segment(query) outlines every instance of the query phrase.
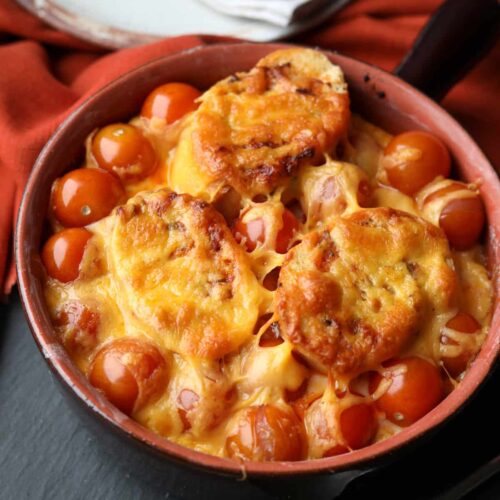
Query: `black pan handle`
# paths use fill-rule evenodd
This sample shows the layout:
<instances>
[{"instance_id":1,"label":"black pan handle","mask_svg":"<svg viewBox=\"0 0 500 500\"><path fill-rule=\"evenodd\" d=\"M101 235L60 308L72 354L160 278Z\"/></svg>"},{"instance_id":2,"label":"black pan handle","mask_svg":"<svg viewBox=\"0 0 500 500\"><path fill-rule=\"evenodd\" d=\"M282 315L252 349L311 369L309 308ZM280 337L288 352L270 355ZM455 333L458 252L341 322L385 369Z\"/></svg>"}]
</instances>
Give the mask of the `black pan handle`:
<instances>
[{"instance_id":1,"label":"black pan handle","mask_svg":"<svg viewBox=\"0 0 500 500\"><path fill-rule=\"evenodd\" d=\"M437 101L441 100L446 94L468 71L472 69L497 42L500 31L500 3L496 0L446 0L437 10L420 33L412 48L395 70L395 74Z\"/></svg>"}]
</instances>

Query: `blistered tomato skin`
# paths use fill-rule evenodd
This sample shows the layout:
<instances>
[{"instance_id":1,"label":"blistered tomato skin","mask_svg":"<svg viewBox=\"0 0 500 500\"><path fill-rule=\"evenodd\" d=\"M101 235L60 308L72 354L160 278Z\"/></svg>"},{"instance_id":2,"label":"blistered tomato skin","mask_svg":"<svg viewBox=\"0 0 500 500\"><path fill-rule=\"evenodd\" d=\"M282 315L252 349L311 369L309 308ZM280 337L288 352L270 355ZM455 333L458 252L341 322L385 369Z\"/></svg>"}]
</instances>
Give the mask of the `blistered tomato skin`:
<instances>
[{"instance_id":1,"label":"blistered tomato skin","mask_svg":"<svg viewBox=\"0 0 500 500\"><path fill-rule=\"evenodd\" d=\"M84 228L72 228L63 230L53 235L48 239L43 248L41 253L42 261L49 276L63 283L67 283L78 278L80 270L80 266L86 246L92 234Z\"/></svg>"},{"instance_id":2,"label":"blistered tomato skin","mask_svg":"<svg viewBox=\"0 0 500 500\"><path fill-rule=\"evenodd\" d=\"M422 358L414 356L388 362L383 377L377 373L370 382L370 393L374 393L384 377L389 386L384 393L376 402L377 409L385 413L386 418L397 425L404 427L411 425L433 409L442 399L444 395L443 383L437 366Z\"/></svg>"},{"instance_id":3,"label":"blistered tomato skin","mask_svg":"<svg viewBox=\"0 0 500 500\"><path fill-rule=\"evenodd\" d=\"M144 103L141 112L141 116L151 119L153 117L165 120L169 125L181 118L186 114L197 109L198 105L195 101L201 96L201 92L191 85L173 82L158 87L149 94Z\"/></svg>"},{"instance_id":4,"label":"blistered tomato skin","mask_svg":"<svg viewBox=\"0 0 500 500\"><path fill-rule=\"evenodd\" d=\"M82 168L71 171L55 182L52 198L54 216L64 227L82 227L98 220L108 215L114 207L125 199L125 192L119 179L114 175L104 170L93 168Z\"/></svg>"},{"instance_id":5,"label":"blistered tomato skin","mask_svg":"<svg viewBox=\"0 0 500 500\"><path fill-rule=\"evenodd\" d=\"M97 132L92 141L92 152L96 161L100 167L117 175L125 182L140 180L152 174L156 169L158 162L156 154L150 142L137 127L128 124L118 123L116 124L108 125Z\"/></svg>"},{"instance_id":6,"label":"blistered tomato skin","mask_svg":"<svg viewBox=\"0 0 500 500\"><path fill-rule=\"evenodd\" d=\"M448 177L451 166L451 161L449 153L443 142L431 133L420 131L410 131L395 136L386 147L384 152L383 163L389 183L394 187L408 195L414 194L438 176Z\"/></svg>"},{"instance_id":7,"label":"blistered tomato skin","mask_svg":"<svg viewBox=\"0 0 500 500\"><path fill-rule=\"evenodd\" d=\"M97 353L90 366L88 373L88 377L91 384L103 392L107 399L123 412L129 415L137 411L156 398L167 386L167 368L165 360L157 348L145 341L131 338L123 338L114 340L107 344Z\"/></svg>"},{"instance_id":8,"label":"blistered tomato skin","mask_svg":"<svg viewBox=\"0 0 500 500\"><path fill-rule=\"evenodd\" d=\"M286 411L271 405L264 405L250 407L244 410L240 418L237 432L227 437L225 446L227 455L231 458L240 460L263 461L295 461L304 458L305 437L302 425L292 411Z\"/></svg>"},{"instance_id":9,"label":"blistered tomato skin","mask_svg":"<svg viewBox=\"0 0 500 500\"><path fill-rule=\"evenodd\" d=\"M460 354L453 356L442 356L441 360L446 370L452 377L457 378L465 371L476 353L465 348ZM472 334L478 333L480 330L480 324L470 315L466 313L460 312L446 323L446 327L450 329L461 333ZM446 345L458 345L454 340L449 338L445 335L442 335L441 340L441 344Z\"/></svg>"}]
</instances>

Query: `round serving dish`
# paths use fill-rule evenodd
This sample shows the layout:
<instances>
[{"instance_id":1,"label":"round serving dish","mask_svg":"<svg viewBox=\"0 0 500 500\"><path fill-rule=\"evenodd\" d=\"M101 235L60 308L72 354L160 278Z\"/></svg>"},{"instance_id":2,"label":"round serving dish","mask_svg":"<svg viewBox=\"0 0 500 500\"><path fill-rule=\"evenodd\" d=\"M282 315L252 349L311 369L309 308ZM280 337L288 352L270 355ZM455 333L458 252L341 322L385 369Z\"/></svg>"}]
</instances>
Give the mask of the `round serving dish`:
<instances>
[{"instance_id":1,"label":"round serving dish","mask_svg":"<svg viewBox=\"0 0 500 500\"><path fill-rule=\"evenodd\" d=\"M329 458L298 462L240 463L200 453L178 445L153 433L117 410L90 384L69 358L52 328L42 290L42 267L39 252L52 181L63 173L77 166L82 157L85 138L93 129L115 121L126 120L137 113L144 98L156 86L169 81L183 81L203 89L234 72L247 70L268 53L286 45L280 44L236 44L203 47L186 51L153 61L125 75L96 93L77 108L56 131L39 156L27 184L19 212L15 242L15 250L20 292L31 330L46 361L63 385L78 403L114 432L105 431L103 435L111 434L134 445L141 457L152 455L157 465L179 466L191 465L217 474L202 474L203 478L223 476L229 480L237 478L288 479L318 474L331 478L331 472L347 471L354 475L360 470L391 459L408 445L442 424L460 409L490 373L496 361L500 345L500 305L497 301L489 334L479 354L459 386L437 407L416 423L393 437L359 450ZM455 174L466 181L479 183L488 218L486 239L490 269L492 270L496 296L499 290L500 234L500 184L495 172L482 152L461 126L436 103L400 79L377 68L341 55L325 52L332 62L341 66L348 81L353 108L369 120L393 133L409 129L428 129L440 137L448 147L454 161ZM189 487L191 494L199 487L200 483Z\"/></svg>"}]
</instances>

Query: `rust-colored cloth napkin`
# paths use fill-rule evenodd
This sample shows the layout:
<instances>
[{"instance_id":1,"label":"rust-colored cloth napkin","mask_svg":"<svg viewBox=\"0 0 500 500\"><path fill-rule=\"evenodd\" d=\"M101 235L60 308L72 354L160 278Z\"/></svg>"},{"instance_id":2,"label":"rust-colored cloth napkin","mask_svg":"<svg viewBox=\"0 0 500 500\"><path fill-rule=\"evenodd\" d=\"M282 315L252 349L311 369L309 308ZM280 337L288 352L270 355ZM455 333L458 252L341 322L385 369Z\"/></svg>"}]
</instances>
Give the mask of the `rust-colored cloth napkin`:
<instances>
[{"instance_id":1,"label":"rust-colored cloth napkin","mask_svg":"<svg viewBox=\"0 0 500 500\"><path fill-rule=\"evenodd\" d=\"M109 53L50 28L18 6L14 0L3 0L0 4L0 273L0 292L9 293L16 280L12 256L12 238L17 209L28 174L39 152L53 131L69 112L91 93L127 71L157 57L205 43L216 43L215 37L186 36L167 39L148 45ZM338 51L390 70L394 68L409 48L431 12L439 6L440 0L357 0L320 28L300 37L297 42ZM480 65L448 95L443 104L470 132L493 162L498 165L500 158L500 148L496 139L500 118L498 95L498 68L500 64L500 50L497 46Z\"/></svg>"}]
</instances>

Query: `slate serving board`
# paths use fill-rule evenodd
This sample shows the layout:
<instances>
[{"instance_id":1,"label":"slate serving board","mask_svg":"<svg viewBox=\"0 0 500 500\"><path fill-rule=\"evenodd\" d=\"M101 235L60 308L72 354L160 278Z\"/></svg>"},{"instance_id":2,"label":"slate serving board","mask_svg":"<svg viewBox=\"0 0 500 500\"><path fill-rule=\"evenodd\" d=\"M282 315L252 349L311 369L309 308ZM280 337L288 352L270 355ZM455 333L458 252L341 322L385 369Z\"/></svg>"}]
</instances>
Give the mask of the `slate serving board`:
<instances>
[{"instance_id":1,"label":"slate serving board","mask_svg":"<svg viewBox=\"0 0 500 500\"><path fill-rule=\"evenodd\" d=\"M0 305L0 500L37 499L64 500L83 499L177 499L158 484L148 483L115 463L92 434L86 429L65 402L31 336L17 294L12 294L8 304ZM449 500L462 497L465 490L463 483L480 466L500 454L500 370L497 369L472 402L429 442L391 466L365 476L350 484L342 498L348 500L382 495L384 499L436 499ZM500 499L500 472L465 498L484 499ZM489 471L498 472L498 462ZM222 492L218 500L226 500Z\"/></svg>"}]
</instances>

